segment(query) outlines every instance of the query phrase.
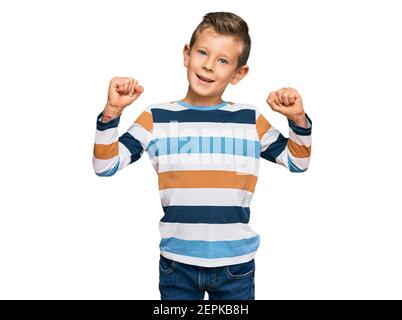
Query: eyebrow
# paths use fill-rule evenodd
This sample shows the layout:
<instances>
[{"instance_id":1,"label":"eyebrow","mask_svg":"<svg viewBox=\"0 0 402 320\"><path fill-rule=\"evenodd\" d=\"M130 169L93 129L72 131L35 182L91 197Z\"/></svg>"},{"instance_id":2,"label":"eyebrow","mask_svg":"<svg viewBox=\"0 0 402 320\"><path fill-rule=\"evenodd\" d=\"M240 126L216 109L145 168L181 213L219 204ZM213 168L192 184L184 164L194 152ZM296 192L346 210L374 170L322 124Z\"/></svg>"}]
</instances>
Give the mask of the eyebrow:
<instances>
[{"instance_id":1,"label":"eyebrow","mask_svg":"<svg viewBox=\"0 0 402 320\"><path fill-rule=\"evenodd\" d=\"M197 45L196 48L198 49L202 48L207 50L209 49L205 46L201 45ZM224 53L221 53L221 55L229 59L230 61L232 58L230 56Z\"/></svg>"}]
</instances>

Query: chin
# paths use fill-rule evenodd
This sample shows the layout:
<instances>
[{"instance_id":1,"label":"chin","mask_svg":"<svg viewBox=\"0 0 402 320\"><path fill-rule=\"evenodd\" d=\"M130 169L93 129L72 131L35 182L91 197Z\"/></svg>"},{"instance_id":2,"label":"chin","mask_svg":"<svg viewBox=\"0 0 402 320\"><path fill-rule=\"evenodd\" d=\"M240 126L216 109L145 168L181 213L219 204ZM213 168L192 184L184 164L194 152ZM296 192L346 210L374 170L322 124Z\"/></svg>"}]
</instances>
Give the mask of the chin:
<instances>
[{"instance_id":1,"label":"chin","mask_svg":"<svg viewBox=\"0 0 402 320\"><path fill-rule=\"evenodd\" d=\"M204 97L210 96L211 94L210 90L202 90L202 87L201 89L196 86L194 86L190 84L190 87L193 92L199 96Z\"/></svg>"}]
</instances>

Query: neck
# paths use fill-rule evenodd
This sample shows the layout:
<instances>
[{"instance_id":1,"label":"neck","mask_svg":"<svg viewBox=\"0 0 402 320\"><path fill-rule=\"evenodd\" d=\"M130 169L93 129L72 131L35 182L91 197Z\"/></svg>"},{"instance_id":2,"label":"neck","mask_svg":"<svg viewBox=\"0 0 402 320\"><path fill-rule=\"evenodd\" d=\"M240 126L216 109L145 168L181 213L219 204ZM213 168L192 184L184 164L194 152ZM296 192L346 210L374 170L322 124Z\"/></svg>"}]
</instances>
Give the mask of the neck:
<instances>
[{"instance_id":1,"label":"neck","mask_svg":"<svg viewBox=\"0 0 402 320\"><path fill-rule=\"evenodd\" d=\"M221 99L221 95L215 96L201 96L193 92L189 86L186 96L182 101L183 101L194 106L212 106L217 105L223 103L223 100Z\"/></svg>"}]
</instances>

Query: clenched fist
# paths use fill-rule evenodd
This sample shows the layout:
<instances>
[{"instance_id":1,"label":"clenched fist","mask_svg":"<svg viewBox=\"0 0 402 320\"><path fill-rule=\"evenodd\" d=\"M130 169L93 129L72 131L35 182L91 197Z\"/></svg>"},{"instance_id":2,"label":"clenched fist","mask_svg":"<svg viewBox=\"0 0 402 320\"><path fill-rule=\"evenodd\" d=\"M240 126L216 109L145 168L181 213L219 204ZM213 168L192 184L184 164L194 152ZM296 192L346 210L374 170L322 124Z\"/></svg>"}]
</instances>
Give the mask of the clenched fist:
<instances>
[{"instance_id":1,"label":"clenched fist","mask_svg":"<svg viewBox=\"0 0 402 320\"><path fill-rule=\"evenodd\" d=\"M108 95L108 100L104 112L104 117L106 121L120 116L125 108L137 99L142 93L145 89L140 85L138 85L138 81L133 78L125 77L114 77L110 82L109 86Z\"/></svg>"},{"instance_id":2,"label":"clenched fist","mask_svg":"<svg viewBox=\"0 0 402 320\"><path fill-rule=\"evenodd\" d=\"M305 114L301 97L297 90L292 88L284 88L270 93L268 97L267 102L271 108L271 109L284 115L289 119L293 121L300 126L307 127L307 124L305 118Z\"/></svg>"}]
</instances>

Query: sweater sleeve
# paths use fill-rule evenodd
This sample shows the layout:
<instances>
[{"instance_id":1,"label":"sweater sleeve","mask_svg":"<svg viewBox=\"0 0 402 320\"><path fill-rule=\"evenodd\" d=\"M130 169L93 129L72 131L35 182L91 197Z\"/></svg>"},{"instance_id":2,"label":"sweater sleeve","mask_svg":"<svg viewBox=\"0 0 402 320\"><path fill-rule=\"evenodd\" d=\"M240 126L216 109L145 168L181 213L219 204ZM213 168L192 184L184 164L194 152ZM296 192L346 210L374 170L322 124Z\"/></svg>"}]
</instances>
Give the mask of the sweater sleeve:
<instances>
[{"instance_id":1,"label":"sweater sleeve","mask_svg":"<svg viewBox=\"0 0 402 320\"><path fill-rule=\"evenodd\" d=\"M291 172L303 172L308 169L311 152L311 141L312 121L306 113L306 117L308 128L305 128L298 126L292 121L288 119L289 129L289 138L284 137L279 130L273 127L263 115L256 109L256 126L261 148L260 157L272 162L279 164L287 168Z\"/></svg>"},{"instance_id":2,"label":"sweater sleeve","mask_svg":"<svg viewBox=\"0 0 402 320\"><path fill-rule=\"evenodd\" d=\"M96 175L104 177L113 175L118 171L124 168L130 164L138 160L147 149L149 144L152 140L153 124L151 109L148 106L138 117L125 133L119 137L118 126L120 118L113 119L107 123L100 122L103 116L103 111L97 116L96 130L92 161L94 170Z\"/></svg>"}]
</instances>

